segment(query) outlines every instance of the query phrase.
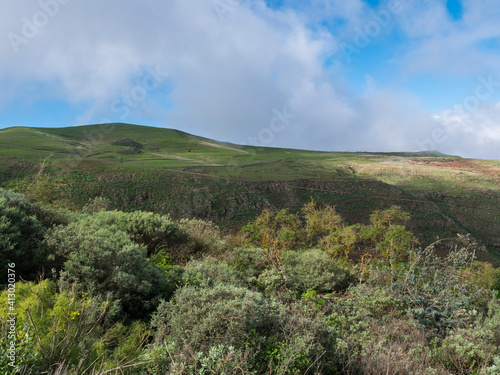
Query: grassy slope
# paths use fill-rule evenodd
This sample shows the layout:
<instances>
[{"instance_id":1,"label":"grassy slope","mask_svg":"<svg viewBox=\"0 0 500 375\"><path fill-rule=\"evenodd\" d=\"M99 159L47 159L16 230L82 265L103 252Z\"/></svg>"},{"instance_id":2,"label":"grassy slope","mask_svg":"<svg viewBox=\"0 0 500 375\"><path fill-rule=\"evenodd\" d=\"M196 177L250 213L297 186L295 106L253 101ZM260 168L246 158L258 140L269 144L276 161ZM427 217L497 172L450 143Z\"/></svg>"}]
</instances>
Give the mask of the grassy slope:
<instances>
[{"instance_id":1,"label":"grassy slope","mask_svg":"<svg viewBox=\"0 0 500 375\"><path fill-rule=\"evenodd\" d=\"M109 197L117 209L140 209L171 213L175 216L193 216L211 219L226 227L238 226L253 218L264 208L297 210L312 197L317 201L333 204L350 222L367 221L370 211L398 204L413 215L412 229L426 242L438 236L449 236L459 232L469 232L485 242L494 253L500 246L500 162L414 154L327 153L288 149L262 148L221 143L174 130L121 124L50 129L46 128L13 128L0 130L0 185L27 192L32 197L44 198L52 204L83 206L91 197L103 195Z\"/></svg>"}]
</instances>

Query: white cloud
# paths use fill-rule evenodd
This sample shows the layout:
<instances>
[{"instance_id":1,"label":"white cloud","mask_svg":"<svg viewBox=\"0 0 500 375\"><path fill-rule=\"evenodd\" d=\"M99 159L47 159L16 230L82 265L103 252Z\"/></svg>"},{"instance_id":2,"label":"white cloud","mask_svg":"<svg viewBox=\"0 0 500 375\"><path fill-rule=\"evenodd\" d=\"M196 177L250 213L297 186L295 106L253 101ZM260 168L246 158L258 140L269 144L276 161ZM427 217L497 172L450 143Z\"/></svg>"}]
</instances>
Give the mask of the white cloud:
<instances>
[{"instance_id":1,"label":"white cloud","mask_svg":"<svg viewBox=\"0 0 500 375\"><path fill-rule=\"evenodd\" d=\"M12 32L22 36L23 16L30 20L42 9L36 2L4 0L0 7L0 59L0 83L9 90L0 94L0 109L12 103L50 97L87 108L81 113L75 114L75 122L94 122L106 117L122 121L114 103L139 85L150 66L171 73L161 86L148 92L148 98L138 104L124 121L142 120L218 139L242 143L270 128L277 111L287 110L293 117L283 131L274 131L271 145L329 150L403 151L417 149L415 140L427 138L443 121L433 117L415 96L401 89L387 87L374 76L368 77L364 96L357 95L344 74L352 67L336 64L325 65L325 58L333 54L339 40L351 41L357 30L374 19L373 11L364 1L322 0L310 3L296 0L287 0L284 8L270 9L260 0L228 1L229 7L222 20L214 10L212 0L87 1L71 0L60 8L28 43L19 45L19 53L15 53L7 36ZM454 70L459 74L474 74L499 64L496 56L486 60L484 52L475 47L478 42L500 34L495 17L483 18L480 14L491 1L484 0L466 1L466 13L461 25L456 25L447 17L443 1L404 2L404 10L380 35L388 34L395 25L406 35L411 49L400 50L394 72L429 72ZM484 145L499 140L494 121L499 111L491 111L479 127L472 123L454 132L450 137L456 147L442 145L445 149L480 153ZM381 2L380 9L388 7L388 0ZM469 143L471 132L475 134L475 143Z\"/></svg>"},{"instance_id":2,"label":"white cloud","mask_svg":"<svg viewBox=\"0 0 500 375\"><path fill-rule=\"evenodd\" d=\"M458 111L455 109L447 109L442 111L438 117L439 125L438 129L444 129L442 141L437 143L438 147L443 150L451 153L460 154L469 157L492 158L498 158L498 148L500 140L500 104L491 104L486 102L482 102L480 107L473 111Z\"/></svg>"}]
</instances>

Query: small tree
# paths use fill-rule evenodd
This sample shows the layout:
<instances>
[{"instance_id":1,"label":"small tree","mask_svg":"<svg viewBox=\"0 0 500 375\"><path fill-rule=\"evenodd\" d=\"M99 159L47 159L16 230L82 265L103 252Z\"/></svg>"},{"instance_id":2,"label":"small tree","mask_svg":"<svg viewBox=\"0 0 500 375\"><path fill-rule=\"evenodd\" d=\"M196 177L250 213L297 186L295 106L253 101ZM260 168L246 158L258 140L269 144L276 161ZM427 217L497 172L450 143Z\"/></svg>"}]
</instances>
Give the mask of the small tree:
<instances>
[{"instance_id":1,"label":"small tree","mask_svg":"<svg viewBox=\"0 0 500 375\"><path fill-rule=\"evenodd\" d=\"M302 235L301 223L297 215L289 214L285 208L274 215L270 210L264 210L262 214L252 223L247 225L242 229L244 233L248 234L250 243L261 248L265 257L272 265L276 269L282 272L282 262L285 250L295 248L302 243L301 239Z\"/></svg>"}]
</instances>

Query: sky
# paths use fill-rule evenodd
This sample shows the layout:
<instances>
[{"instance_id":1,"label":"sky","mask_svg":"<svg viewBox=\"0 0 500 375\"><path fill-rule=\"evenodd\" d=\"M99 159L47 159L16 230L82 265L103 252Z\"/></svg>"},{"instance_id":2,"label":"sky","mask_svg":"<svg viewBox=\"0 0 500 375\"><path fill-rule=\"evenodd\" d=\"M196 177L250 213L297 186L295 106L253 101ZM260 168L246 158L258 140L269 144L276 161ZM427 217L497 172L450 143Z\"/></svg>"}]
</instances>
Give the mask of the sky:
<instances>
[{"instance_id":1,"label":"sky","mask_svg":"<svg viewBox=\"0 0 500 375\"><path fill-rule=\"evenodd\" d=\"M118 122L173 128L213 139L241 144L332 151L420 151L433 150L465 157L500 159L500 2L495 0L101 0L1 0L0 10L0 129L13 126L56 127Z\"/></svg>"}]
</instances>

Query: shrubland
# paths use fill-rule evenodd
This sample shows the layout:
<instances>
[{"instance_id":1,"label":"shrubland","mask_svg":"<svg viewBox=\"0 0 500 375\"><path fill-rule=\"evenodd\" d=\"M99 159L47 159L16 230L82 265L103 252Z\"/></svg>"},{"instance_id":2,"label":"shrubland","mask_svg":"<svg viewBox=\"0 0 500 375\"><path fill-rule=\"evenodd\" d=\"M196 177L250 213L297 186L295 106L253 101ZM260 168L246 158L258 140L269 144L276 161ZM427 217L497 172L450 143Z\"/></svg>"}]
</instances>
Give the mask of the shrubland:
<instances>
[{"instance_id":1,"label":"shrubland","mask_svg":"<svg viewBox=\"0 0 500 375\"><path fill-rule=\"evenodd\" d=\"M16 358L14 368L8 356L8 340L0 340L0 371L8 374L243 374L500 374L500 270L475 258L484 248L471 236L437 239L431 244L419 243L406 225L410 216L397 206L372 212L368 223L349 224L330 206L320 206L311 200L299 213L265 211L237 233L225 236L215 224L197 219L174 220L170 216L138 211L126 212L112 210L106 199L94 198L80 212L45 206L8 191L0 190L0 253L4 275L10 265L15 264ZM4 338L9 331L8 289L0 294L0 328Z\"/></svg>"}]
</instances>

